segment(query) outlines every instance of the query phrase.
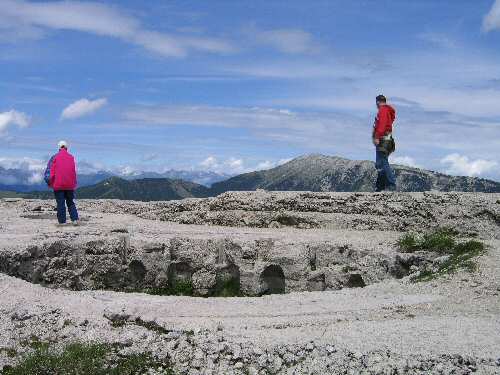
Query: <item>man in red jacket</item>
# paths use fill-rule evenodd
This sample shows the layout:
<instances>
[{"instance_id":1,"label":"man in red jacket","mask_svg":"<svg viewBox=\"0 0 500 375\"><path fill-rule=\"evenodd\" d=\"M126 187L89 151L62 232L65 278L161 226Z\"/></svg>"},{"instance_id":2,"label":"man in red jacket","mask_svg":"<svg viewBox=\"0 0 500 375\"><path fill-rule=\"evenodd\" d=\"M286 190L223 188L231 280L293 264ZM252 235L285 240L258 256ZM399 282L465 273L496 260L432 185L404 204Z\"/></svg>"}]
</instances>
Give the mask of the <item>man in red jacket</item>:
<instances>
[{"instance_id":1,"label":"man in red jacket","mask_svg":"<svg viewBox=\"0 0 500 375\"><path fill-rule=\"evenodd\" d=\"M74 191L77 185L76 167L74 157L68 151L68 146L66 141L60 141L58 144L59 152L50 159L45 172L45 179L49 186L53 188L57 204L57 215L58 221L61 225L66 223L66 209L65 204L67 205L71 220L74 225L78 225L78 212L74 200L75 196Z\"/></svg>"},{"instance_id":2,"label":"man in red jacket","mask_svg":"<svg viewBox=\"0 0 500 375\"><path fill-rule=\"evenodd\" d=\"M376 161L375 165L377 172L376 191L379 192L385 190L396 191L396 178L394 172L389 164L388 157L393 152L395 147L394 140L392 136L392 130L394 121L396 117L396 111L392 106L388 105L385 96L379 95L376 99L376 104L378 109L378 113L375 120L373 132L373 142L376 148Z\"/></svg>"}]
</instances>

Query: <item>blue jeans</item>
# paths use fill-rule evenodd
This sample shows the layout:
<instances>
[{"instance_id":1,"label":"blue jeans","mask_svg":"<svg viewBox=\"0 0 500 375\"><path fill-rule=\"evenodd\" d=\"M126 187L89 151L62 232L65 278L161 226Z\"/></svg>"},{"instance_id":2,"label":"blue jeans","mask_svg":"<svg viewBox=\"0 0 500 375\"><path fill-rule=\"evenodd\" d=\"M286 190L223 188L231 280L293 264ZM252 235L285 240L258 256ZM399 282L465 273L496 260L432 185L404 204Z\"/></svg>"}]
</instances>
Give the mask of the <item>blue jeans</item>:
<instances>
[{"instance_id":1,"label":"blue jeans","mask_svg":"<svg viewBox=\"0 0 500 375\"><path fill-rule=\"evenodd\" d=\"M57 203L57 216L59 223L63 224L66 223L66 205L67 205L71 220L72 221L76 221L79 219L77 209L75 203L74 204L75 195L73 190L61 190L59 191L54 191L55 198Z\"/></svg>"},{"instance_id":2,"label":"blue jeans","mask_svg":"<svg viewBox=\"0 0 500 375\"><path fill-rule=\"evenodd\" d=\"M377 174L376 191L380 191L384 190L388 188L392 190L396 189L396 178L394 172L390 166L388 159L388 155L383 152L376 150L376 161L375 166L377 170Z\"/></svg>"}]
</instances>

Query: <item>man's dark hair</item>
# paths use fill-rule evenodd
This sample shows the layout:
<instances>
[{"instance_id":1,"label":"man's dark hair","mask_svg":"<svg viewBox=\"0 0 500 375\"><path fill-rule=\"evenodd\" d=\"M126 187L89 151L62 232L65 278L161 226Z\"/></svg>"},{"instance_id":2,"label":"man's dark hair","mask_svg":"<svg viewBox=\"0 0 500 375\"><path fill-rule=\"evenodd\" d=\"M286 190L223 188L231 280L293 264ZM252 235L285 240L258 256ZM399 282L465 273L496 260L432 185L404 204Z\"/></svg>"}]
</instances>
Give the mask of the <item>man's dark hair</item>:
<instances>
[{"instance_id":1,"label":"man's dark hair","mask_svg":"<svg viewBox=\"0 0 500 375\"><path fill-rule=\"evenodd\" d=\"M383 95L378 95L376 98L376 102L386 103L387 101L386 97Z\"/></svg>"}]
</instances>

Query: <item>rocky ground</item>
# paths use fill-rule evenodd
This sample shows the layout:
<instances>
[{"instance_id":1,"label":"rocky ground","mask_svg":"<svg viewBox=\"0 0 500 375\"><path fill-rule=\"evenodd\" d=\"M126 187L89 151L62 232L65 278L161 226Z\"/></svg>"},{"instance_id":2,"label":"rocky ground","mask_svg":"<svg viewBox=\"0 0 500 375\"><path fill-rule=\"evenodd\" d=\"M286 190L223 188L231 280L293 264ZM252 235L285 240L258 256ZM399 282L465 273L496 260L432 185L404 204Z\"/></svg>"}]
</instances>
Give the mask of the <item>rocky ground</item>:
<instances>
[{"instance_id":1,"label":"rocky ground","mask_svg":"<svg viewBox=\"0 0 500 375\"><path fill-rule=\"evenodd\" d=\"M122 354L150 352L157 358L167 359L179 374L500 374L500 194L421 193L271 193L226 193L216 198L150 203L80 200L81 226L56 227L51 201L3 199L0 203L0 367L13 364L30 349L26 342L37 340L59 346L76 341L115 343ZM425 231L437 227L455 228L462 240L473 238L487 244L487 253L477 258L478 268L474 273L461 271L426 282L411 282L421 269L440 261L434 252L401 253L396 243L405 231ZM192 284L194 297L186 297L145 294L152 290L166 290L180 280ZM229 298L214 297L226 281L239 284L241 296Z\"/></svg>"}]
</instances>

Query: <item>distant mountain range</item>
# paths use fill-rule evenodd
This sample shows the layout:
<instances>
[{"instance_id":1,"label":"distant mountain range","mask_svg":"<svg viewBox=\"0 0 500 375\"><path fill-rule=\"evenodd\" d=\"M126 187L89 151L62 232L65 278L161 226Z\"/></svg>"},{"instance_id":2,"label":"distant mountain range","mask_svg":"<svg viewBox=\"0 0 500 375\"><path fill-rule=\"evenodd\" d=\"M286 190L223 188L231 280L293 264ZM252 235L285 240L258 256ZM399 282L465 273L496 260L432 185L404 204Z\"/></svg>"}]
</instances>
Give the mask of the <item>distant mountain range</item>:
<instances>
[{"instance_id":1,"label":"distant mountain range","mask_svg":"<svg viewBox=\"0 0 500 375\"><path fill-rule=\"evenodd\" d=\"M231 177L231 175L218 173L210 171L196 171L174 170L169 170L163 173L149 172L140 172L129 174L112 173L105 171L99 171L94 173L78 175L78 184L82 187L93 185L106 180L112 177L117 177L128 180L137 180L149 178L168 179L181 179L187 181L194 182L208 187L215 183ZM26 192L39 191L49 191L44 181L40 181L41 177L41 171L34 171L23 169L8 169L0 167L0 191ZM35 175L38 179L34 179Z\"/></svg>"},{"instance_id":2,"label":"distant mountain range","mask_svg":"<svg viewBox=\"0 0 500 375\"><path fill-rule=\"evenodd\" d=\"M309 155L300 157L280 166L267 170L242 174L213 184L211 188L197 183L180 179L162 178L141 178L130 180L117 177L111 177L94 185L81 187L77 192L78 198L106 199L122 199L144 201L152 201L214 196L227 191L252 191L257 189L291 191L353 191L368 192L373 191L376 174L373 161L355 161L342 158L319 155ZM431 191L500 192L500 182L477 178L452 176L436 172L394 164L398 182L398 190L406 192ZM52 192L25 193L21 196L33 198L52 198Z\"/></svg>"},{"instance_id":3,"label":"distant mountain range","mask_svg":"<svg viewBox=\"0 0 500 375\"><path fill-rule=\"evenodd\" d=\"M217 173L212 171L198 171L176 170L169 170L163 173L149 172L141 172L136 174L120 175L116 176L129 180L147 179L156 178L178 180L182 180L192 182L209 187L214 183L222 181L228 179L233 175Z\"/></svg>"},{"instance_id":4,"label":"distant mountain range","mask_svg":"<svg viewBox=\"0 0 500 375\"><path fill-rule=\"evenodd\" d=\"M206 197L210 195L210 189L202 185L187 181L162 178L148 178L129 181L118 177L112 177L95 185L78 188L76 196L80 199L115 199L145 201L152 201L175 200L193 197ZM49 191L44 192L24 193L24 197L44 199L48 199L53 197L53 193Z\"/></svg>"},{"instance_id":5,"label":"distant mountain range","mask_svg":"<svg viewBox=\"0 0 500 375\"><path fill-rule=\"evenodd\" d=\"M370 161L357 161L336 157L320 155L306 155L269 170L252 172L236 176L212 185L211 192L214 195L231 190L250 190L263 189L267 190L328 191L373 191L376 174L374 163ZM436 190L445 191L500 192L500 182L477 178L451 176L436 172L400 165L393 165L397 178L398 190L407 192Z\"/></svg>"}]
</instances>

